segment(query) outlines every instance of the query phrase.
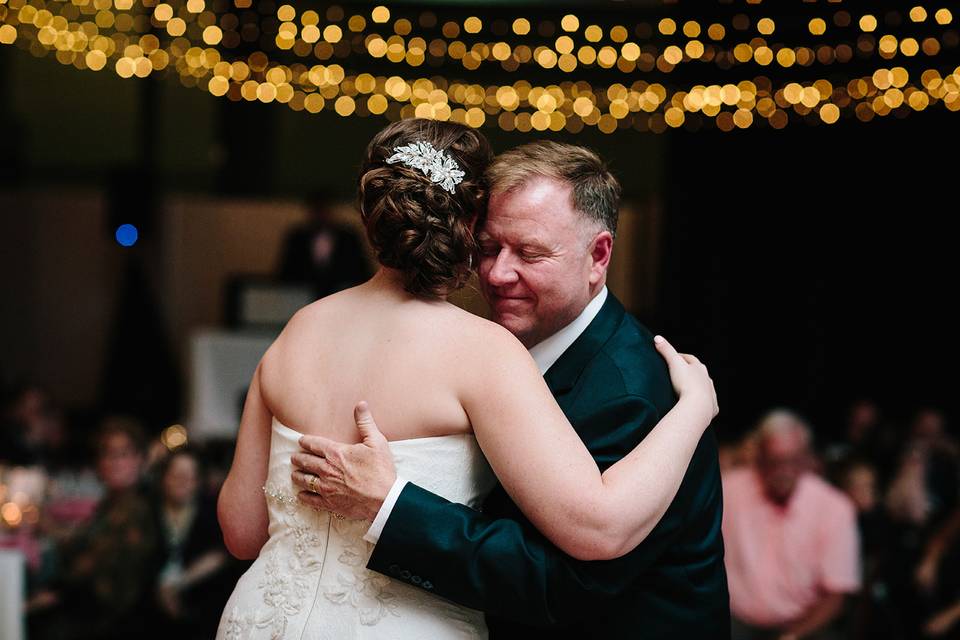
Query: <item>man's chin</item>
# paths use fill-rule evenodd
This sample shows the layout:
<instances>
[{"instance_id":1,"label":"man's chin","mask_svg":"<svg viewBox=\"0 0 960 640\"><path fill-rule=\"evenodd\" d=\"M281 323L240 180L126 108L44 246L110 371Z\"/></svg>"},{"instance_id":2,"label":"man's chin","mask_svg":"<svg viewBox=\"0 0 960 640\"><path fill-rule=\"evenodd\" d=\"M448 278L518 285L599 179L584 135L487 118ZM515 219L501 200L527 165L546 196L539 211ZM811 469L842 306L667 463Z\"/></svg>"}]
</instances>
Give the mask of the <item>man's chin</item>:
<instances>
[{"instance_id":1,"label":"man's chin","mask_svg":"<svg viewBox=\"0 0 960 640\"><path fill-rule=\"evenodd\" d=\"M494 309L491 316L491 320L503 327L519 338L529 329L529 322L525 317L509 312L500 312Z\"/></svg>"}]
</instances>

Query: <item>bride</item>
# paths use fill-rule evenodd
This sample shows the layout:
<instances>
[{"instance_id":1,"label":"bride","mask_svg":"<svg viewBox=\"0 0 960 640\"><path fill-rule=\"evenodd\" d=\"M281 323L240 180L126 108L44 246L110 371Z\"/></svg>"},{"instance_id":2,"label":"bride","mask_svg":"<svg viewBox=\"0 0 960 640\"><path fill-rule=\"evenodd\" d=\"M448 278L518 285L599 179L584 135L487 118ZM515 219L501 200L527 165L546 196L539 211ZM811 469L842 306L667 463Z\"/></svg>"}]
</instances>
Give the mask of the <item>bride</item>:
<instances>
[{"instance_id":1,"label":"bride","mask_svg":"<svg viewBox=\"0 0 960 640\"><path fill-rule=\"evenodd\" d=\"M297 500L290 461L304 432L352 444L360 440L352 413L360 400L392 409L389 418L380 421L401 475L454 502L476 506L494 483L493 472L532 523L560 549L582 560L603 560L623 555L640 543L663 515L677 491L701 435L717 412L716 395L706 369L695 357L678 355L665 340L655 346L666 359L679 401L633 451L603 473L556 404L529 353L509 331L446 302L447 295L466 284L478 249L472 231L485 212L487 189L483 173L493 154L481 133L458 124L417 119L390 124L370 141L359 176L359 207L381 270L368 282L310 304L295 315L258 364L247 395L233 465L219 497L218 512L226 543L234 556L257 559L240 580L223 612L217 638L486 638L483 614L429 595L430 584L411 578L422 590L365 569L372 547L362 539L370 523L311 509Z\"/></svg>"}]
</instances>

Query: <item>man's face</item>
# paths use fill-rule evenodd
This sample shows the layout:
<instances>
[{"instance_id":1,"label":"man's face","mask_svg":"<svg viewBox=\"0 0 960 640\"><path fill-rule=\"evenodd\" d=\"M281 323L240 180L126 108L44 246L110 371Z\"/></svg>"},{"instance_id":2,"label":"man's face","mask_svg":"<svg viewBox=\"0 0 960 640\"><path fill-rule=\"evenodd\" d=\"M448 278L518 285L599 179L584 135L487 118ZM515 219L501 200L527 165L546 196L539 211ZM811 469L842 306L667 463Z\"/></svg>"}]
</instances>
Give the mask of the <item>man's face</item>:
<instances>
[{"instance_id":1,"label":"man's face","mask_svg":"<svg viewBox=\"0 0 960 640\"><path fill-rule=\"evenodd\" d=\"M492 310L492 319L509 330L529 349L573 321L583 310L604 282L612 240L608 232L602 231L573 208L572 189L567 183L547 177L535 177L522 186L506 193L494 193L490 199L486 221L478 236L481 254L479 275L482 291Z\"/></svg>"},{"instance_id":2,"label":"man's face","mask_svg":"<svg viewBox=\"0 0 960 640\"><path fill-rule=\"evenodd\" d=\"M757 464L766 494L773 501L779 504L786 504L792 495L799 479L809 468L809 453L807 444L799 431L789 431L779 434L768 436L759 442Z\"/></svg>"},{"instance_id":3,"label":"man's face","mask_svg":"<svg viewBox=\"0 0 960 640\"><path fill-rule=\"evenodd\" d=\"M115 433L106 437L101 444L98 460L98 471L101 479L109 491L121 491L136 485L139 480L143 458L132 441L127 435L120 433Z\"/></svg>"}]
</instances>

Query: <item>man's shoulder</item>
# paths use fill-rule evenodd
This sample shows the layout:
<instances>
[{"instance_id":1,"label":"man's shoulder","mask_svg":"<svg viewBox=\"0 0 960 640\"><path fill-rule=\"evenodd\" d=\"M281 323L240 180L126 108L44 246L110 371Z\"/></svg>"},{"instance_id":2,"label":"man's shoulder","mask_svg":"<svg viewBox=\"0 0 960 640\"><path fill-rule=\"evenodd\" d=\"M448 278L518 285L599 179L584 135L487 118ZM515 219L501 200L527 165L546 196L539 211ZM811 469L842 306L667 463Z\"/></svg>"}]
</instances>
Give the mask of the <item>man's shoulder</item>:
<instances>
[{"instance_id":1,"label":"man's shoulder","mask_svg":"<svg viewBox=\"0 0 960 640\"><path fill-rule=\"evenodd\" d=\"M722 489L725 503L731 509L741 507L748 503L759 503L762 499L761 492L759 488L759 481L755 469L749 465L726 469L721 474Z\"/></svg>"},{"instance_id":2,"label":"man's shoulder","mask_svg":"<svg viewBox=\"0 0 960 640\"><path fill-rule=\"evenodd\" d=\"M815 473L809 471L802 478L807 505L821 513L827 513L838 516L851 516L855 514L855 508L851 499L843 492Z\"/></svg>"},{"instance_id":3,"label":"man's shoulder","mask_svg":"<svg viewBox=\"0 0 960 640\"><path fill-rule=\"evenodd\" d=\"M588 379L597 378L604 379L607 393L643 397L665 413L676 401L666 364L655 347L653 340L654 334L631 314L625 313L618 326L585 370L584 377Z\"/></svg>"}]
</instances>

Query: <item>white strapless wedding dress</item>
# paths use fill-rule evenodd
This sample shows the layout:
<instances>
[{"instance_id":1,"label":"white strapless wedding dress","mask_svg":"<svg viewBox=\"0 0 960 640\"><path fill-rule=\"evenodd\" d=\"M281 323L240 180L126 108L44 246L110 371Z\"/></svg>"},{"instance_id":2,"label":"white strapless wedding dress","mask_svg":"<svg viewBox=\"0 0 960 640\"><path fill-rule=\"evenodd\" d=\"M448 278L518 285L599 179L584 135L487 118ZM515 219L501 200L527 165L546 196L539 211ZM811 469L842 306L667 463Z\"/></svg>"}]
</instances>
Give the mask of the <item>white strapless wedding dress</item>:
<instances>
[{"instance_id":1,"label":"white strapless wedding dress","mask_svg":"<svg viewBox=\"0 0 960 640\"><path fill-rule=\"evenodd\" d=\"M374 546L362 539L370 524L366 521L337 520L327 512L318 512L298 502L292 481L290 455L299 450L298 438L302 435L273 419L269 467L264 491L269 513L269 537L255 562L241 577L222 614L217 640L302 639L411 639L485 638L487 633L482 612L460 606L365 568ZM399 474L422 487L455 502L476 506L493 485L494 477L473 435L451 435L394 441L390 445Z\"/></svg>"}]
</instances>

